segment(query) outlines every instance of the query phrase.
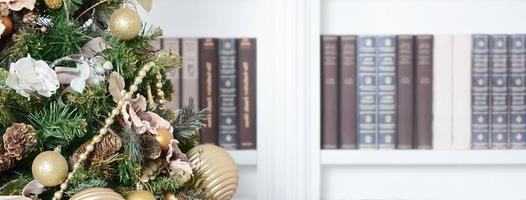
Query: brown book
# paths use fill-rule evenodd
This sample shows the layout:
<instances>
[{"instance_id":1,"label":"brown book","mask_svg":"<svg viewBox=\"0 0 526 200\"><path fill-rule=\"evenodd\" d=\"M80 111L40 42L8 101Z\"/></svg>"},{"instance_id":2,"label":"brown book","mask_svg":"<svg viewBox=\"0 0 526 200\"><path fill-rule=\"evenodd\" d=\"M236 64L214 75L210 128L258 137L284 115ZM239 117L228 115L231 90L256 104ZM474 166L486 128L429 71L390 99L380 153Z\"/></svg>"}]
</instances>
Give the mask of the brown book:
<instances>
[{"instance_id":1,"label":"brown book","mask_svg":"<svg viewBox=\"0 0 526 200\"><path fill-rule=\"evenodd\" d=\"M194 105L198 105L199 93L199 82L198 59L198 38L182 38L182 59L183 63L182 74L182 90L181 94L182 98L181 106L186 106L190 104L190 99L194 99L193 100Z\"/></svg>"},{"instance_id":2,"label":"brown book","mask_svg":"<svg viewBox=\"0 0 526 200\"><path fill-rule=\"evenodd\" d=\"M199 39L199 82L200 92L199 106L201 109L208 108L210 112L206 125L208 126L202 130L200 140L201 144L207 143L216 144L218 143L218 106L217 95L218 88L217 84L218 70L218 43L217 39L209 38L204 39Z\"/></svg>"},{"instance_id":3,"label":"brown book","mask_svg":"<svg viewBox=\"0 0 526 200\"><path fill-rule=\"evenodd\" d=\"M415 123L414 123L416 134L416 148L421 149L432 149L432 119L433 79L433 37L429 35L422 35L420 36L416 36L415 43L415 76L416 81L415 90L416 94L415 95Z\"/></svg>"},{"instance_id":4,"label":"brown book","mask_svg":"<svg viewBox=\"0 0 526 200\"><path fill-rule=\"evenodd\" d=\"M407 35L398 36L397 51L397 84L397 98L396 102L397 114L397 131L398 135L397 146L398 149L413 149L413 141L414 133L413 135L414 107L414 96L413 92L414 88L414 55L413 57L414 43L413 36Z\"/></svg>"},{"instance_id":5,"label":"brown book","mask_svg":"<svg viewBox=\"0 0 526 200\"><path fill-rule=\"evenodd\" d=\"M333 149L337 148L338 136L338 89L337 85L338 81L338 36L322 36L321 41L321 60L322 84L321 88L322 92L322 142L322 148L327 149Z\"/></svg>"},{"instance_id":6,"label":"brown book","mask_svg":"<svg viewBox=\"0 0 526 200\"><path fill-rule=\"evenodd\" d=\"M256 49L257 51L256 39L252 38L243 38L238 41L238 56L237 69L239 83L238 88L238 118L239 122L238 124L239 132L238 149L256 149L257 124L256 117Z\"/></svg>"},{"instance_id":7,"label":"brown book","mask_svg":"<svg viewBox=\"0 0 526 200\"><path fill-rule=\"evenodd\" d=\"M181 98L181 76L180 69L173 69L167 73L167 77L171 82L173 86L175 92L171 95L171 99L166 105L167 108L175 111L175 110L180 108ZM164 49L171 50L179 54L180 54L180 39L178 38L163 38L162 41L162 48Z\"/></svg>"},{"instance_id":8,"label":"brown book","mask_svg":"<svg viewBox=\"0 0 526 200\"><path fill-rule=\"evenodd\" d=\"M339 75L340 76L339 83L339 103L340 107L339 111L340 143L341 141L340 147L344 149L355 149L357 146L356 142L357 134L357 129L356 106L357 102L356 89L356 75L357 71L356 64L356 44L357 36L341 36L340 38Z\"/></svg>"}]
</instances>

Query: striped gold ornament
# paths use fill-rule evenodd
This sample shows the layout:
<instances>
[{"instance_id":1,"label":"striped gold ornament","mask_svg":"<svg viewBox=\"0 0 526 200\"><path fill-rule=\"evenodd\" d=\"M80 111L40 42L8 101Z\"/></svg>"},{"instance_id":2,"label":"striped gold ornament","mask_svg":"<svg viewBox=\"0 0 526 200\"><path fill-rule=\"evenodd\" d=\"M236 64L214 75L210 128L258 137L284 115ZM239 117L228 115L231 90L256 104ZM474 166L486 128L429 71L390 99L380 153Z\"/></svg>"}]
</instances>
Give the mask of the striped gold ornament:
<instances>
[{"instance_id":1,"label":"striped gold ornament","mask_svg":"<svg viewBox=\"0 0 526 200\"><path fill-rule=\"evenodd\" d=\"M72 200L110 200L108 199L115 200L125 200L121 195L110 189L104 188L88 188L90 189L85 189L77 193L69 199Z\"/></svg>"}]
</instances>

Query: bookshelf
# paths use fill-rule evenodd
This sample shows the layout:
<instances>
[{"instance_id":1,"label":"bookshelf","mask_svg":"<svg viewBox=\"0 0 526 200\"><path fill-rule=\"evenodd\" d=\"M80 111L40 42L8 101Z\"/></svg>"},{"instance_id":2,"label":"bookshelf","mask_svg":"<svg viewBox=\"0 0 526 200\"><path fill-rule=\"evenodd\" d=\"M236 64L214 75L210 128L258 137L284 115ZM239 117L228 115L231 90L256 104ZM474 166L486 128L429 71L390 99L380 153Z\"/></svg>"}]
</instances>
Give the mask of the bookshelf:
<instances>
[{"instance_id":1,"label":"bookshelf","mask_svg":"<svg viewBox=\"0 0 526 200\"><path fill-rule=\"evenodd\" d=\"M451 199L494 199L517 200L525 198L522 183L526 178L526 151L516 150L486 150L482 151L460 150L357 151L347 150L320 150L320 53L319 38L321 34L461 34L484 33L526 33L526 26L521 26L521 19L526 19L526 1L516 0L155 0L154 11L144 19L164 27L166 36L190 37L236 37L249 36L258 38L258 150L240 151L229 151L240 167L240 184L235 199L409 199L428 199L432 200ZM436 85L434 105L435 120L434 133L469 132L469 69L439 69L433 74Z\"/></svg>"}]
</instances>

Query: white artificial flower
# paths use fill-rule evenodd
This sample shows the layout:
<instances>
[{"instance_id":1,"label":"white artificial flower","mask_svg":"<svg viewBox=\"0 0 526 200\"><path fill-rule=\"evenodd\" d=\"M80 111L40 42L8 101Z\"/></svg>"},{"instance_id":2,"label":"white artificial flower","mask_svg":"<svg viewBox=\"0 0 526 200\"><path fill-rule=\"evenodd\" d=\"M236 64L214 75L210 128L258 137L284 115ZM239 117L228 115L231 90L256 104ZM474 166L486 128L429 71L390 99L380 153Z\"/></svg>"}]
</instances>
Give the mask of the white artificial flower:
<instances>
[{"instance_id":1,"label":"white artificial flower","mask_svg":"<svg viewBox=\"0 0 526 200\"><path fill-rule=\"evenodd\" d=\"M28 53L28 56L20 59L15 63L11 63L8 77L6 83L7 86L15 90L19 94L25 97L30 97L31 93L36 92L40 95L47 97L50 97L59 87L59 83L56 72L50 68L47 63L41 60L34 60Z\"/></svg>"},{"instance_id":2,"label":"white artificial flower","mask_svg":"<svg viewBox=\"0 0 526 200\"><path fill-rule=\"evenodd\" d=\"M86 82L87 82L93 85L97 85L104 80L104 75L97 74L91 63L92 61L87 60L83 57L81 57L76 64L76 68L62 67L55 67L55 70L59 77L60 83L65 84L69 84L72 89L77 92L82 93L86 86Z\"/></svg>"}]
</instances>

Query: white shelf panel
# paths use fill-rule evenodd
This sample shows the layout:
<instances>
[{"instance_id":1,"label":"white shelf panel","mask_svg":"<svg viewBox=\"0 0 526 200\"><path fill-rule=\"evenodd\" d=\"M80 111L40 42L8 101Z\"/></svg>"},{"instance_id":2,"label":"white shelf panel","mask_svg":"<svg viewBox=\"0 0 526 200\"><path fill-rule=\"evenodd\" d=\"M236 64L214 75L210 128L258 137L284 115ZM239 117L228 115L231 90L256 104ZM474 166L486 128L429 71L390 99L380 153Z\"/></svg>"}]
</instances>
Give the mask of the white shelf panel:
<instances>
[{"instance_id":1,"label":"white shelf panel","mask_svg":"<svg viewBox=\"0 0 526 200\"><path fill-rule=\"evenodd\" d=\"M227 152L231 155L238 166L244 166L257 165L257 150L230 150Z\"/></svg>"},{"instance_id":2,"label":"white shelf panel","mask_svg":"<svg viewBox=\"0 0 526 200\"><path fill-rule=\"evenodd\" d=\"M376 166L390 166L394 165L403 166L423 166L427 165L432 166L445 166L468 165L483 165L487 166L500 165L504 166L511 165L526 165L526 151L522 150L460 150L456 151L416 150L322 150L321 155L321 163L323 166L327 165Z\"/></svg>"}]
</instances>

